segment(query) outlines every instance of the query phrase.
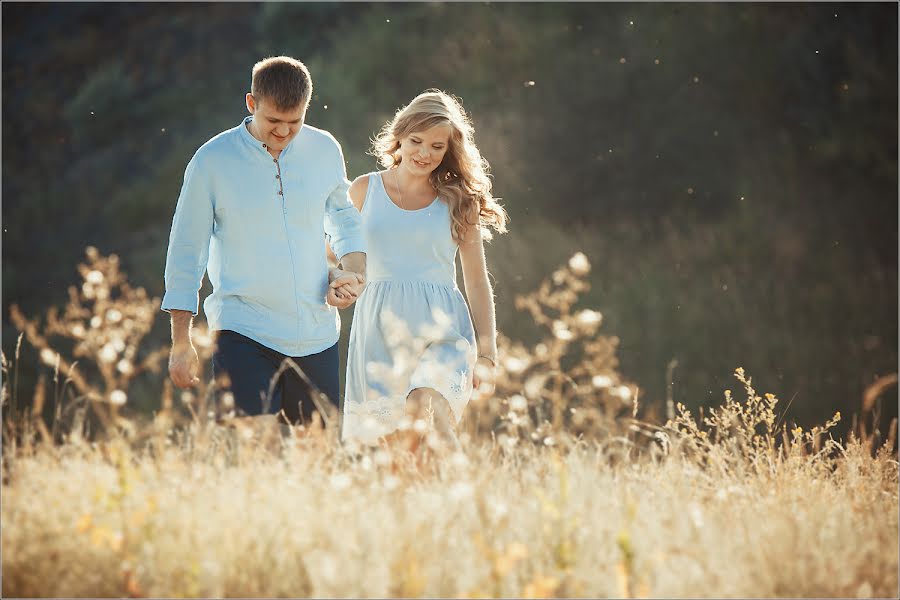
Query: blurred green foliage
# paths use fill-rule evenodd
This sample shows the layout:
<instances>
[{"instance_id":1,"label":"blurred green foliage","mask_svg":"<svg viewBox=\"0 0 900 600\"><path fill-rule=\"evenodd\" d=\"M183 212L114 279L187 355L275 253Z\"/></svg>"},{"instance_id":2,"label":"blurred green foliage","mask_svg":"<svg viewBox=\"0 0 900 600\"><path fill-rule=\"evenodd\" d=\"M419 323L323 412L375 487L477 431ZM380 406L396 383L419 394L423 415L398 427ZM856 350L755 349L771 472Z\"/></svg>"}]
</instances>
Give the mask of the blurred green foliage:
<instances>
[{"instance_id":1,"label":"blurred green foliage","mask_svg":"<svg viewBox=\"0 0 900 600\"><path fill-rule=\"evenodd\" d=\"M242 119L252 64L264 55L292 54L309 64L316 89L307 122L329 130L342 142L351 178L376 168L368 141L397 108L426 88L437 87L459 95L474 119L477 143L492 165L496 191L511 213L511 233L493 241L487 253L497 292L499 328L510 337L528 340L537 333L512 307L513 296L529 290L575 251L584 251L595 265L586 303L605 313L605 333L619 335L622 371L643 386L642 402L660 405L666 394L666 369L674 358L674 398L690 406L718 401L737 365L754 374L759 388L793 400L789 412L802 423L820 422L837 410L857 413L863 389L876 377L897 370L897 4L472 3L3 4L3 348L9 355L16 338L6 319L13 301L32 314L64 301L85 245L120 254L132 282L160 295L168 232L185 165L198 146ZM883 412L895 415L897 394L892 388ZM167 339L163 314L154 338Z\"/></svg>"}]
</instances>

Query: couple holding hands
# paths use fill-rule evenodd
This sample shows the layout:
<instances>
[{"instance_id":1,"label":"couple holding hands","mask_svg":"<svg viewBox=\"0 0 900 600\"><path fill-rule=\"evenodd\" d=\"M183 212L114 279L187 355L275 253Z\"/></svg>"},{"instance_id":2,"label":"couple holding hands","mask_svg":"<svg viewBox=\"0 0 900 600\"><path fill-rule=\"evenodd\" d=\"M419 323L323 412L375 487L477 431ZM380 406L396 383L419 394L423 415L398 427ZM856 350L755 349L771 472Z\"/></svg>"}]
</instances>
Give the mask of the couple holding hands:
<instances>
[{"instance_id":1,"label":"couple holding hands","mask_svg":"<svg viewBox=\"0 0 900 600\"><path fill-rule=\"evenodd\" d=\"M497 353L494 303L482 243L491 236L489 229L506 232L507 212L492 198L486 163L474 143L472 126L457 98L432 89L414 98L375 136L373 152L384 169L348 181L341 146L330 133L304 124L313 89L310 74L302 62L285 56L264 59L254 66L246 105L251 116L200 146L187 166L170 233L162 308L171 314L172 346L168 370L176 386L196 385L201 366L189 332L199 308L199 291L205 271L214 289L203 304L210 331L215 332L213 372L219 388L232 393L237 410L246 417L275 412L290 424L308 424L317 408L309 382L340 408L338 343L341 323L337 309L356 304L351 327L340 438L370 445L386 443L413 449L428 435L445 449L457 448L456 426L475 388L492 383ZM468 304L457 286L455 259L458 250ZM280 369L288 357L302 370Z\"/></svg>"}]
</instances>

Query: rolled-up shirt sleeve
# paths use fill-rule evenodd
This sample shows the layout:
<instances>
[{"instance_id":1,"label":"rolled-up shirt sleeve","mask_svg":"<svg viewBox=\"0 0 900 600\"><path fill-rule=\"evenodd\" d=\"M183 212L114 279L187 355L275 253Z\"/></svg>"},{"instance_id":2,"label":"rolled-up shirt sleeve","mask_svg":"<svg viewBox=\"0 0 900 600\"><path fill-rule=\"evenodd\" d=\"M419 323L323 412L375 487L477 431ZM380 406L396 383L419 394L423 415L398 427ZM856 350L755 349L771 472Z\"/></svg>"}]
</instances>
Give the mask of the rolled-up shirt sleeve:
<instances>
[{"instance_id":1,"label":"rolled-up shirt sleeve","mask_svg":"<svg viewBox=\"0 0 900 600\"><path fill-rule=\"evenodd\" d=\"M183 310L198 315L199 305L199 293L209 254L209 247L214 221L214 200L209 175L197 153L186 168L183 184L176 206L171 229L164 276L166 291L161 305L162 311Z\"/></svg>"},{"instance_id":2,"label":"rolled-up shirt sleeve","mask_svg":"<svg viewBox=\"0 0 900 600\"><path fill-rule=\"evenodd\" d=\"M336 185L327 198L326 203L324 228L332 249L338 259L352 252L367 252L362 231L361 216L359 212L353 204L348 194L350 183L346 175L346 169L342 153L338 144L337 147L340 165Z\"/></svg>"}]
</instances>

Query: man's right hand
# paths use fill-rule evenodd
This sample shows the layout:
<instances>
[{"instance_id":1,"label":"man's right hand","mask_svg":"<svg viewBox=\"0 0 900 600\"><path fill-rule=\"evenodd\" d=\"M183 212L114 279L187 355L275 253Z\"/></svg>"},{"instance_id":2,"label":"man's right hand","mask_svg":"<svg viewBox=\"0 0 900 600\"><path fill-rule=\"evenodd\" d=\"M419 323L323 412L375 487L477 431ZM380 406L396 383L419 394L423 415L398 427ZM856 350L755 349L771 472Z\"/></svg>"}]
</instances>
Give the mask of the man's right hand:
<instances>
[{"instance_id":1,"label":"man's right hand","mask_svg":"<svg viewBox=\"0 0 900 600\"><path fill-rule=\"evenodd\" d=\"M184 389L197 385L200 381L198 376L199 372L199 358L195 348L191 342L175 344L173 344L169 360L169 373L172 380L177 387Z\"/></svg>"}]
</instances>

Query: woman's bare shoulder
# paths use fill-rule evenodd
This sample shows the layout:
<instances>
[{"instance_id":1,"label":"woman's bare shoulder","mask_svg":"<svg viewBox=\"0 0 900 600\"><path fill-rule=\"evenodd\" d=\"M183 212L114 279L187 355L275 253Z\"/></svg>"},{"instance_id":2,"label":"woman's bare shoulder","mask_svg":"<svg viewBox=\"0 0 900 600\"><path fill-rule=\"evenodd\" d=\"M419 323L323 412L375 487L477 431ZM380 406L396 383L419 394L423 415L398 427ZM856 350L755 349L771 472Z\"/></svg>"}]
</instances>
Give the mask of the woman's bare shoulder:
<instances>
[{"instance_id":1,"label":"woman's bare shoulder","mask_svg":"<svg viewBox=\"0 0 900 600\"><path fill-rule=\"evenodd\" d=\"M351 200L356 208L361 212L363 207L367 192L369 183L369 174L364 174L356 178L351 184L349 189L349 193Z\"/></svg>"}]
</instances>

